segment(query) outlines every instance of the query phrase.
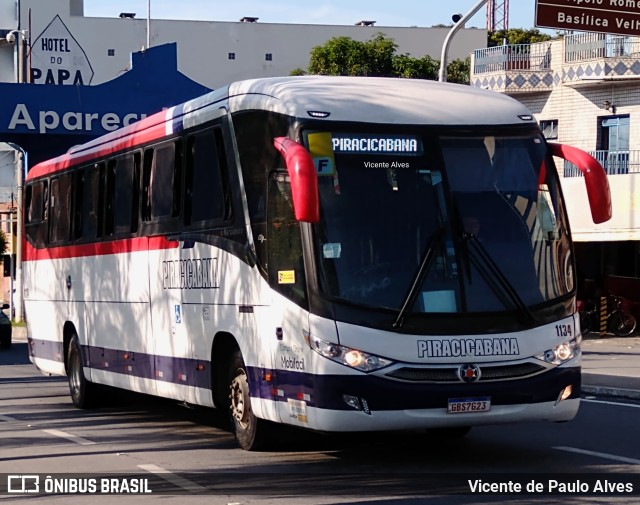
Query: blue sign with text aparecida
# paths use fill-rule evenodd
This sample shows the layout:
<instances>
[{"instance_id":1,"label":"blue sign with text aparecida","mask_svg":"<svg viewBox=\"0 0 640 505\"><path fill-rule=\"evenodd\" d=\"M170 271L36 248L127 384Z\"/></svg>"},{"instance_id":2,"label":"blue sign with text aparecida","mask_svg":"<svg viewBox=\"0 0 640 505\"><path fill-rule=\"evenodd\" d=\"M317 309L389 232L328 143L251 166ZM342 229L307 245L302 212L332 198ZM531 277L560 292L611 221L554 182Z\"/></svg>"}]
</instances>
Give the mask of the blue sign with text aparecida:
<instances>
[{"instance_id":1,"label":"blue sign with text aparecida","mask_svg":"<svg viewBox=\"0 0 640 505\"><path fill-rule=\"evenodd\" d=\"M0 142L13 142L28 152L31 165L44 159L61 154L71 147L129 124L161 110L179 104L212 90L195 82L177 70L177 48L175 43L154 47L132 54L132 69L111 81L96 86L0 83L0 96L4 97L0 102Z\"/></svg>"}]
</instances>

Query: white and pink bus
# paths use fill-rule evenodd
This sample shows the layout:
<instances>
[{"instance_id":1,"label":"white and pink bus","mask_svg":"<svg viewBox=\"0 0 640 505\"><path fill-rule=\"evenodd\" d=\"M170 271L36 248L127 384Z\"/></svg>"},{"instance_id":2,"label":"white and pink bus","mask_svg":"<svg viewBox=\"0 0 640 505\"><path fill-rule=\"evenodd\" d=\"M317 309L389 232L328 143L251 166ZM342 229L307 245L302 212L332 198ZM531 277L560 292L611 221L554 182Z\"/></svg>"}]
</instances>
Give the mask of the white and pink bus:
<instances>
[{"instance_id":1,"label":"white and pink bus","mask_svg":"<svg viewBox=\"0 0 640 505\"><path fill-rule=\"evenodd\" d=\"M249 450L263 446L273 422L329 432L438 429L450 435L462 435L475 425L543 420L566 421L576 416L580 396L580 331L576 314L576 277L569 224L554 157L566 158L583 171L595 223L610 218L610 199L606 176L596 161L578 149L546 142L530 111L507 96L459 85L403 79L304 76L240 81L115 131L32 168L26 180L24 292L31 360L45 373L68 375L72 402L80 408L100 403L99 385L112 386L229 411L239 446Z\"/></svg>"}]
</instances>

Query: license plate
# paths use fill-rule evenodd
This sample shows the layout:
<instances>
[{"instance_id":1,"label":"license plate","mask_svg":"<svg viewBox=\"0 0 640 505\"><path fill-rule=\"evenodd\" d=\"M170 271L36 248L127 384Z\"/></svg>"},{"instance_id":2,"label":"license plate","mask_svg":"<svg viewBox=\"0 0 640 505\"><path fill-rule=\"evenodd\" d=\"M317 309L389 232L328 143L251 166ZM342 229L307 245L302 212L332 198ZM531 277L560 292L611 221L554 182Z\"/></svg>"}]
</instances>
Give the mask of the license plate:
<instances>
[{"instance_id":1,"label":"license plate","mask_svg":"<svg viewBox=\"0 0 640 505\"><path fill-rule=\"evenodd\" d=\"M481 397L479 398L456 398L448 400L448 404L447 413L453 414L485 412L489 411L491 407L491 399L488 397Z\"/></svg>"}]
</instances>

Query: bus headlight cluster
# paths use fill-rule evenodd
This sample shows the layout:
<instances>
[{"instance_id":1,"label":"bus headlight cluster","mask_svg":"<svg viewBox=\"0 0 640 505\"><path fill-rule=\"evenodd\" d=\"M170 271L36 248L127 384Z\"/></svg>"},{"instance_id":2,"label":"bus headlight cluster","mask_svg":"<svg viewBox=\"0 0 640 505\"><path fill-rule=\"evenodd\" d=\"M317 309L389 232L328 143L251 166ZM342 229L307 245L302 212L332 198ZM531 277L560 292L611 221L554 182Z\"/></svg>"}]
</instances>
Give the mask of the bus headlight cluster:
<instances>
[{"instance_id":1,"label":"bus headlight cluster","mask_svg":"<svg viewBox=\"0 0 640 505\"><path fill-rule=\"evenodd\" d=\"M580 344L578 340L574 339L573 340L561 343L553 348L545 351L545 352L536 356L536 358L554 365L560 365L572 359L580 353Z\"/></svg>"},{"instance_id":2,"label":"bus headlight cluster","mask_svg":"<svg viewBox=\"0 0 640 505\"><path fill-rule=\"evenodd\" d=\"M364 372L371 372L383 368L392 364L391 360L358 350L325 341L313 336L307 336L307 341L312 349L321 355L336 362Z\"/></svg>"}]
</instances>

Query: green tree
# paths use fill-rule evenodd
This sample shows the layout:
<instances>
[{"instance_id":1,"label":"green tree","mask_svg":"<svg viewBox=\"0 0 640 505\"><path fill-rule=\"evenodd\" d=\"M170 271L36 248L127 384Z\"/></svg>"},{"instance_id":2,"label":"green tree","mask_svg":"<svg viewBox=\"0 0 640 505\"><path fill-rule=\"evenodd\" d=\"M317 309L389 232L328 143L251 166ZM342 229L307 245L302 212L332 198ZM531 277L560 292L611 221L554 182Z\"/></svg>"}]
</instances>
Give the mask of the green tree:
<instances>
[{"instance_id":1,"label":"green tree","mask_svg":"<svg viewBox=\"0 0 640 505\"><path fill-rule=\"evenodd\" d=\"M378 34L370 40L365 42L357 41L348 37L336 37L329 40L323 45L314 47L311 52L309 65L306 73L321 75L375 76L438 80L439 61L427 56L416 58L406 55L396 54L397 45L393 39L387 37L383 34ZM469 84L470 58L465 60L455 60L449 63L447 68L453 82ZM306 72L301 69L296 69L290 75L302 75Z\"/></svg>"},{"instance_id":2,"label":"green tree","mask_svg":"<svg viewBox=\"0 0 640 505\"><path fill-rule=\"evenodd\" d=\"M439 62L427 55L420 58L414 58L407 55L395 55L393 62L393 75L397 77L437 80L439 68Z\"/></svg>"},{"instance_id":3,"label":"green tree","mask_svg":"<svg viewBox=\"0 0 640 505\"><path fill-rule=\"evenodd\" d=\"M450 62L447 66L447 81L462 84L470 84L470 57L468 57L464 60L457 59Z\"/></svg>"},{"instance_id":4,"label":"green tree","mask_svg":"<svg viewBox=\"0 0 640 505\"><path fill-rule=\"evenodd\" d=\"M329 75L374 76L386 76L391 75L393 57L397 46L393 40L378 34L372 40L365 42L358 41L345 36L332 38L323 45L314 47L311 52L308 73L312 74Z\"/></svg>"},{"instance_id":5,"label":"green tree","mask_svg":"<svg viewBox=\"0 0 640 505\"><path fill-rule=\"evenodd\" d=\"M488 47L498 46L506 44L529 44L551 40L554 38L549 35L542 33L537 29L527 29L516 28L514 29L493 31L488 33L488 39L487 43Z\"/></svg>"},{"instance_id":6,"label":"green tree","mask_svg":"<svg viewBox=\"0 0 640 505\"><path fill-rule=\"evenodd\" d=\"M7 238L3 230L0 229L0 255L4 255L6 253L7 249Z\"/></svg>"}]
</instances>

